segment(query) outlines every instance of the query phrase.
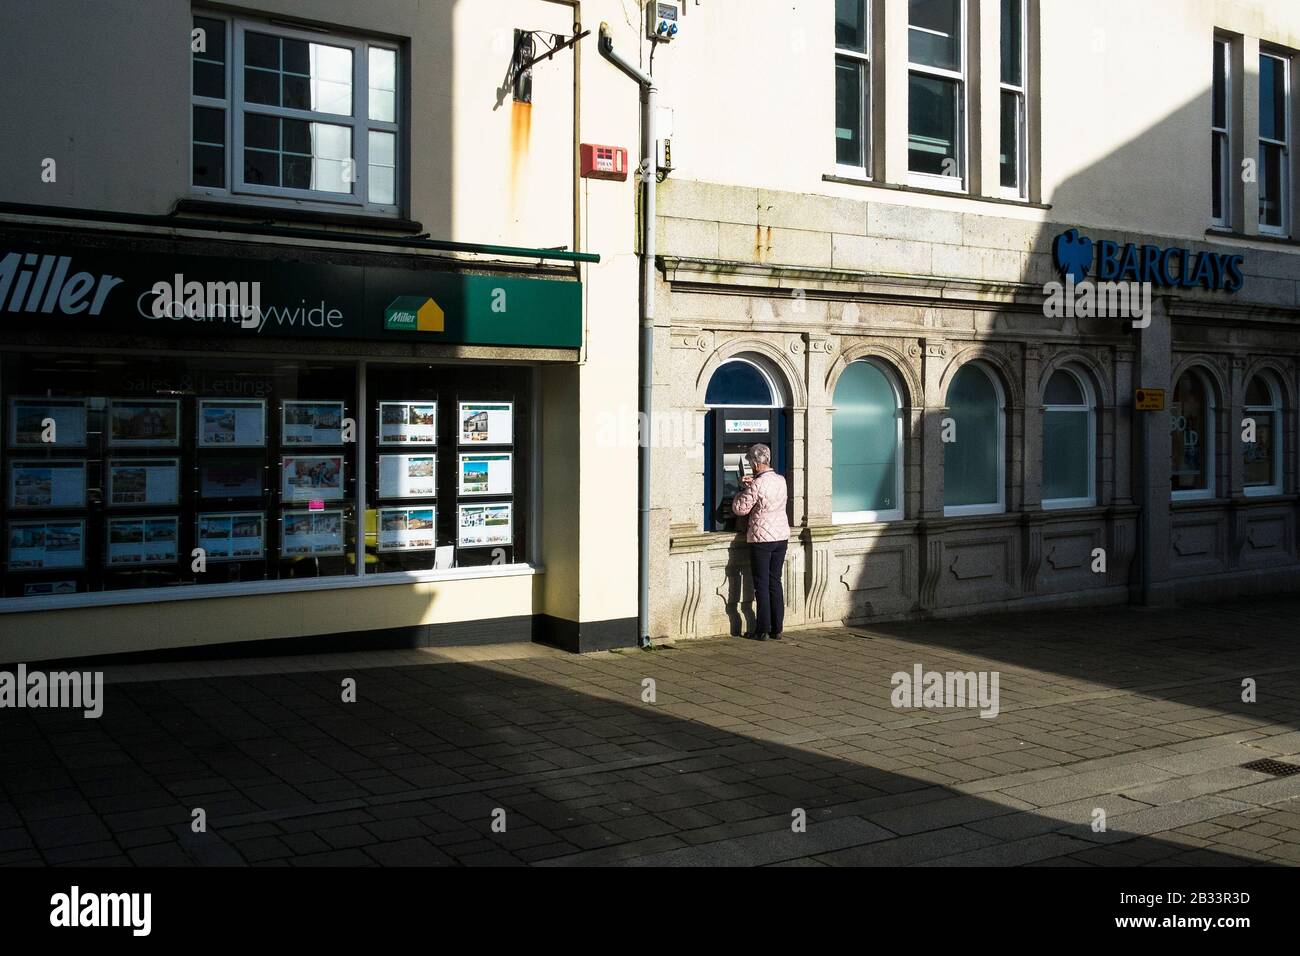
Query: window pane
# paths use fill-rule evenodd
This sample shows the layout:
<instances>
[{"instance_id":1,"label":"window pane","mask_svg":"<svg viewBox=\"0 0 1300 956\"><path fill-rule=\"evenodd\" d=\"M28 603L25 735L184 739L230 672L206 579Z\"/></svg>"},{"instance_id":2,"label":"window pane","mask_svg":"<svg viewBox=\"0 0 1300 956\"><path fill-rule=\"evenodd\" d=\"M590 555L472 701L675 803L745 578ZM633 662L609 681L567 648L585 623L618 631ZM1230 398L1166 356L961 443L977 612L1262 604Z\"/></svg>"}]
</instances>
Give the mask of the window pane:
<instances>
[{"instance_id":1,"label":"window pane","mask_svg":"<svg viewBox=\"0 0 1300 956\"><path fill-rule=\"evenodd\" d=\"M394 51L372 46L369 50L368 89L369 97L368 115L371 120L393 122L396 118L395 98L396 80L396 55Z\"/></svg>"},{"instance_id":2,"label":"window pane","mask_svg":"<svg viewBox=\"0 0 1300 956\"><path fill-rule=\"evenodd\" d=\"M1205 458L1208 406L1203 384L1195 374L1187 373L1177 383L1170 406L1171 426L1171 466L1173 490L1193 490L1206 488Z\"/></svg>"},{"instance_id":3,"label":"window pane","mask_svg":"<svg viewBox=\"0 0 1300 956\"><path fill-rule=\"evenodd\" d=\"M279 162L279 153L250 149L244 149L244 182L250 184L276 186L280 185Z\"/></svg>"},{"instance_id":4,"label":"window pane","mask_svg":"<svg viewBox=\"0 0 1300 956\"><path fill-rule=\"evenodd\" d=\"M244 130L245 146L257 149L277 150L281 148L280 143L279 121L276 117L253 113L244 113Z\"/></svg>"},{"instance_id":5,"label":"window pane","mask_svg":"<svg viewBox=\"0 0 1300 956\"><path fill-rule=\"evenodd\" d=\"M952 441L944 442L944 456L945 506L995 504L1000 498L998 483L1000 448L998 438L999 411L997 393L990 378L979 367L967 365L957 372L948 391L946 417L953 421Z\"/></svg>"},{"instance_id":6,"label":"window pane","mask_svg":"<svg viewBox=\"0 0 1300 956\"><path fill-rule=\"evenodd\" d=\"M368 174L367 178L368 200L373 203L388 205L395 205L395 134L378 131L368 131Z\"/></svg>"},{"instance_id":7,"label":"window pane","mask_svg":"<svg viewBox=\"0 0 1300 956\"><path fill-rule=\"evenodd\" d=\"M1000 102L1000 151L999 162L1001 187L1011 189L1019 188L1020 124L1020 95L1015 93L1002 92Z\"/></svg>"},{"instance_id":8,"label":"window pane","mask_svg":"<svg viewBox=\"0 0 1300 956\"><path fill-rule=\"evenodd\" d=\"M1212 217L1218 221L1224 218L1223 196L1224 192L1224 155L1226 151L1226 140L1222 134L1215 132L1212 136Z\"/></svg>"},{"instance_id":9,"label":"window pane","mask_svg":"<svg viewBox=\"0 0 1300 956\"><path fill-rule=\"evenodd\" d=\"M1084 411L1045 411L1043 417L1043 453L1042 496L1043 500L1081 498L1090 498L1088 453L1090 412Z\"/></svg>"},{"instance_id":10,"label":"window pane","mask_svg":"<svg viewBox=\"0 0 1300 956\"><path fill-rule=\"evenodd\" d=\"M193 185L224 188L225 184L224 170L225 164L225 147L196 144L193 147Z\"/></svg>"},{"instance_id":11,"label":"window pane","mask_svg":"<svg viewBox=\"0 0 1300 956\"><path fill-rule=\"evenodd\" d=\"M1253 419L1255 424L1255 442L1242 442L1242 449L1244 465L1243 483L1247 486L1265 486L1273 484L1274 475L1273 426L1274 415L1269 412L1249 412L1248 418Z\"/></svg>"},{"instance_id":12,"label":"window pane","mask_svg":"<svg viewBox=\"0 0 1300 956\"><path fill-rule=\"evenodd\" d=\"M193 73L192 78L194 95L221 99L225 98L225 71L224 64L208 62L195 58L193 62Z\"/></svg>"},{"instance_id":13,"label":"window pane","mask_svg":"<svg viewBox=\"0 0 1300 956\"><path fill-rule=\"evenodd\" d=\"M722 406L737 405L752 405L771 406L775 404L774 398L762 374L752 365L746 362L732 361L723 364L713 373L706 394L706 404Z\"/></svg>"},{"instance_id":14,"label":"window pane","mask_svg":"<svg viewBox=\"0 0 1300 956\"><path fill-rule=\"evenodd\" d=\"M909 167L911 171L950 176L961 169L957 159L957 133L959 126L959 85L956 81L912 73L909 78Z\"/></svg>"},{"instance_id":15,"label":"window pane","mask_svg":"<svg viewBox=\"0 0 1300 956\"><path fill-rule=\"evenodd\" d=\"M276 106L280 105L280 74L252 68L246 68L244 73L245 79L245 87L244 100L249 103L272 105Z\"/></svg>"},{"instance_id":16,"label":"window pane","mask_svg":"<svg viewBox=\"0 0 1300 956\"><path fill-rule=\"evenodd\" d=\"M846 58L836 58L836 160L838 164L860 167L864 166L862 88L862 66L856 61Z\"/></svg>"},{"instance_id":17,"label":"window pane","mask_svg":"<svg viewBox=\"0 0 1300 956\"><path fill-rule=\"evenodd\" d=\"M1285 72L1283 62L1278 58L1261 55L1260 60L1259 127L1261 137L1282 141L1287 139L1285 125Z\"/></svg>"},{"instance_id":18,"label":"window pane","mask_svg":"<svg viewBox=\"0 0 1300 956\"><path fill-rule=\"evenodd\" d=\"M867 41L866 4L863 0L836 0L835 42L837 47L867 53L866 45Z\"/></svg>"},{"instance_id":19,"label":"window pane","mask_svg":"<svg viewBox=\"0 0 1300 956\"><path fill-rule=\"evenodd\" d=\"M220 109L196 106L193 110L193 142L214 145L224 145L225 139L225 112Z\"/></svg>"},{"instance_id":20,"label":"window pane","mask_svg":"<svg viewBox=\"0 0 1300 956\"><path fill-rule=\"evenodd\" d=\"M311 64L311 108L317 111L343 115L352 115L352 50L318 44L310 44Z\"/></svg>"},{"instance_id":21,"label":"window pane","mask_svg":"<svg viewBox=\"0 0 1300 956\"><path fill-rule=\"evenodd\" d=\"M909 0L909 61L916 64L957 71L961 69L960 31L961 23L961 0Z\"/></svg>"},{"instance_id":22,"label":"window pane","mask_svg":"<svg viewBox=\"0 0 1300 956\"><path fill-rule=\"evenodd\" d=\"M195 50L192 42L193 56L197 59L202 59L220 63L225 63L225 21L217 19L195 16L193 22L194 29L203 31L199 45L203 48Z\"/></svg>"},{"instance_id":23,"label":"window pane","mask_svg":"<svg viewBox=\"0 0 1300 956\"><path fill-rule=\"evenodd\" d=\"M866 362L854 362L847 367L835 389L832 431L832 454L833 512L889 511L899 507L897 481L897 404L894 391L882 370Z\"/></svg>"},{"instance_id":24,"label":"window pane","mask_svg":"<svg viewBox=\"0 0 1300 956\"><path fill-rule=\"evenodd\" d=\"M279 38L270 35L252 32L246 32L244 36L245 52L245 65L262 67L272 70L278 70L280 66L280 53Z\"/></svg>"},{"instance_id":25,"label":"window pane","mask_svg":"<svg viewBox=\"0 0 1300 956\"><path fill-rule=\"evenodd\" d=\"M1001 82L1018 87L1022 85L1022 16L1023 0L1001 0Z\"/></svg>"},{"instance_id":26,"label":"window pane","mask_svg":"<svg viewBox=\"0 0 1300 956\"><path fill-rule=\"evenodd\" d=\"M1262 225L1281 227L1283 220L1283 173L1284 153L1282 147L1270 144L1261 143L1259 149L1259 220Z\"/></svg>"},{"instance_id":27,"label":"window pane","mask_svg":"<svg viewBox=\"0 0 1300 956\"><path fill-rule=\"evenodd\" d=\"M1050 377L1044 396L1044 405L1086 405L1084 394L1078 382L1070 373L1063 370L1058 370Z\"/></svg>"},{"instance_id":28,"label":"window pane","mask_svg":"<svg viewBox=\"0 0 1300 956\"><path fill-rule=\"evenodd\" d=\"M1225 44L1216 41L1213 45L1213 67L1214 71L1212 97L1212 125L1217 128L1226 128L1226 112L1227 108L1226 93L1226 72L1227 66L1226 55L1227 49Z\"/></svg>"}]
</instances>

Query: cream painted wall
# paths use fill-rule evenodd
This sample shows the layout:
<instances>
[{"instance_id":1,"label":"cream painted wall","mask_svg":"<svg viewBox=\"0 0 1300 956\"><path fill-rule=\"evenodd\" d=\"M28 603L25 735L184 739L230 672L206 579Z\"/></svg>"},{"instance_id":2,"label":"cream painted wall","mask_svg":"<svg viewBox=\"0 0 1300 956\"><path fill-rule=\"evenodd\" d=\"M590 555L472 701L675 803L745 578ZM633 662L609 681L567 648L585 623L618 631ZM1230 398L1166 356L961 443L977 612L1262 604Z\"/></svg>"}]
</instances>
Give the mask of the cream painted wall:
<instances>
[{"instance_id":1,"label":"cream painted wall","mask_svg":"<svg viewBox=\"0 0 1300 956\"><path fill-rule=\"evenodd\" d=\"M62 654L296 635L537 613L587 622L636 617L636 443L612 446L597 435L602 415L637 408L637 182L583 183L582 245L602 256L600 265L582 266L587 333L579 364L540 370L542 400L542 575L50 612L0 615L0 660L51 655L50 632L68 636ZM508 90L497 108L497 93L510 63L515 27L569 35L575 18L573 7L541 0L251 0L249 16L278 17L407 41L410 99L403 122L409 136L410 214L436 239L543 247L573 246L574 51L568 50L533 68L533 106L516 106ZM189 194L190 50L191 4L174 0L9 0L0 41L0 77L11 91L0 110L0 200L164 215ZM602 18L612 22L620 49L637 59L644 32L637 3L591 0L583 5L583 25L593 30L581 47L582 140L624 146L636 157L640 129L637 87L597 54L596 31ZM57 183L40 182L41 160L49 155L58 161Z\"/></svg>"},{"instance_id":2,"label":"cream painted wall","mask_svg":"<svg viewBox=\"0 0 1300 956\"><path fill-rule=\"evenodd\" d=\"M536 576L527 573L513 576L424 583L420 584L330 589L242 597L178 600L90 609L38 611L0 615L0 661L38 660L134 651L151 648L172 648L401 627L533 614Z\"/></svg>"}]
</instances>

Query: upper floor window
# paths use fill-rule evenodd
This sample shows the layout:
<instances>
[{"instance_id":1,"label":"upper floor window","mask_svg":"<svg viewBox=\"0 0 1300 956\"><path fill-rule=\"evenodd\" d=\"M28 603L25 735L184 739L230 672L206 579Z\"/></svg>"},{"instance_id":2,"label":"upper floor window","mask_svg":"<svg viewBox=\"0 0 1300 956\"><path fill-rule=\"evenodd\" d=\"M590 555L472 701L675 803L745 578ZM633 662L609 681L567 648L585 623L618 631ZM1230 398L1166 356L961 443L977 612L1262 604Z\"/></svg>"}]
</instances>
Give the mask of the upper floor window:
<instances>
[{"instance_id":1,"label":"upper floor window","mask_svg":"<svg viewBox=\"0 0 1300 956\"><path fill-rule=\"evenodd\" d=\"M955 191L965 189L966 39L965 0L909 0L908 41L909 76L908 95L908 167L912 184Z\"/></svg>"},{"instance_id":2,"label":"upper floor window","mask_svg":"<svg viewBox=\"0 0 1300 956\"><path fill-rule=\"evenodd\" d=\"M870 0L836 0L835 9L835 119L836 163L845 172L868 176L871 171L871 87Z\"/></svg>"},{"instance_id":3,"label":"upper floor window","mask_svg":"<svg viewBox=\"0 0 1300 956\"><path fill-rule=\"evenodd\" d=\"M1227 39L1215 38L1213 45L1212 118L1212 199L1211 222L1216 225L1226 227L1230 224L1231 179L1232 165L1230 115L1232 101L1230 44Z\"/></svg>"},{"instance_id":4,"label":"upper floor window","mask_svg":"<svg viewBox=\"0 0 1300 956\"><path fill-rule=\"evenodd\" d=\"M1246 495L1280 494L1282 489L1282 406L1279 389L1270 376L1256 375L1250 380L1245 394L1242 450L1243 458L1243 490Z\"/></svg>"},{"instance_id":5,"label":"upper floor window","mask_svg":"<svg viewBox=\"0 0 1300 956\"><path fill-rule=\"evenodd\" d=\"M1261 232L1285 235L1289 226L1287 213L1290 191L1288 182L1290 106L1289 61L1282 57L1261 52L1259 82L1259 143L1258 150L1259 224Z\"/></svg>"},{"instance_id":6,"label":"upper floor window","mask_svg":"<svg viewBox=\"0 0 1300 956\"><path fill-rule=\"evenodd\" d=\"M1027 128L1026 7L1025 0L1001 0L1000 63L1000 139L999 164L1000 186L1005 196L1020 198L1027 194Z\"/></svg>"},{"instance_id":7,"label":"upper floor window","mask_svg":"<svg viewBox=\"0 0 1300 956\"><path fill-rule=\"evenodd\" d=\"M1005 510L1004 483L1005 402L998 380L978 363L973 362L962 366L955 374L947 391L947 411L941 423L944 453L944 512L946 516L999 513Z\"/></svg>"},{"instance_id":8,"label":"upper floor window","mask_svg":"<svg viewBox=\"0 0 1300 956\"><path fill-rule=\"evenodd\" d=\"M1095 483L1095 418L1091 389L1086 377L1073 369L1062 368L1054 372L1049 379L1043 396L1042 507L1046 509L1090 506L1096 504Z\"/></svg>"},{"instance_id":9,"label":"upper floor window","mask_svg":"<svg viewBox=\"0 0 1300 956\"><path fill-rule=\"evenodd\" d=\"M237 18L195 15L192 60L192 185L201 194L324 202L379 212L398 211L398 50L393 46L367 40L298 30Z\"/></svg>"}]
</instances>

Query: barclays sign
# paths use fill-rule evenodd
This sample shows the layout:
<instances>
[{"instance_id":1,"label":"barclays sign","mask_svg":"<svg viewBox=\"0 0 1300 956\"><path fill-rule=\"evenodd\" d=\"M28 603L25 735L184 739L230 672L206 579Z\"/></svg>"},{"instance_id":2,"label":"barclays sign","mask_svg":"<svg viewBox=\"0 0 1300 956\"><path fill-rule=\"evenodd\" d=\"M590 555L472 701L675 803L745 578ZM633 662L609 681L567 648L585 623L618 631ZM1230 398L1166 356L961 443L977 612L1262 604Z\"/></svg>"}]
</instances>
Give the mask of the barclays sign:
<instances>
[{"instance_id":1,"label":"barclays sign","mask_svg":"<svg viewBox=\"0 0 1300 956\"><path fill-rule=\"evenodd\" d=\"M1061 274L1081 284L1092 271L1097 281L1145 283L1164 288L1203 288L1210 291L1236 292L1245 284L1242 270L1243 256L1206 252L1194 253L1186 247L1161 247L1149 244L1119 243L1109 240L1094 242L1073 228L1056 235L1052 247L1054 261Z\"/></svg>"}]
</instances>

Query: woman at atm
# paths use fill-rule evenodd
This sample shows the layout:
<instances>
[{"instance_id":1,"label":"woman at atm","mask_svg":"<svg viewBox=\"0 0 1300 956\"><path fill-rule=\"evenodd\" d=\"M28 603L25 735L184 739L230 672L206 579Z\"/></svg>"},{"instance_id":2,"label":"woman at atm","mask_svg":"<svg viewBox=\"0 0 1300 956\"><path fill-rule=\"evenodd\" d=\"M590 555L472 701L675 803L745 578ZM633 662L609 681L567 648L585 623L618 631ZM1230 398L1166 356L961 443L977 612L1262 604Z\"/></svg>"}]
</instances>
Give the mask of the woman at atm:
<instances>
[{"instance_id":1,"label":"woman at atm","mask_svg":"<svg viewBox=\"0 0 1300 956\"><path fill-rule=\"evenodd\" d=\"M756 620L754 632L750 635L754 640L780 639L783 628L784 604L782 585L782 573L790 532L786 513L788 494L786 478L772 469L770 448L762 443L749 446L745 456L755 474L741 476L742 489L735 497L731 505L734 515L747 516L746 540L750 547L750 557L756 606Z\"/></svg>"}]
</instances>

